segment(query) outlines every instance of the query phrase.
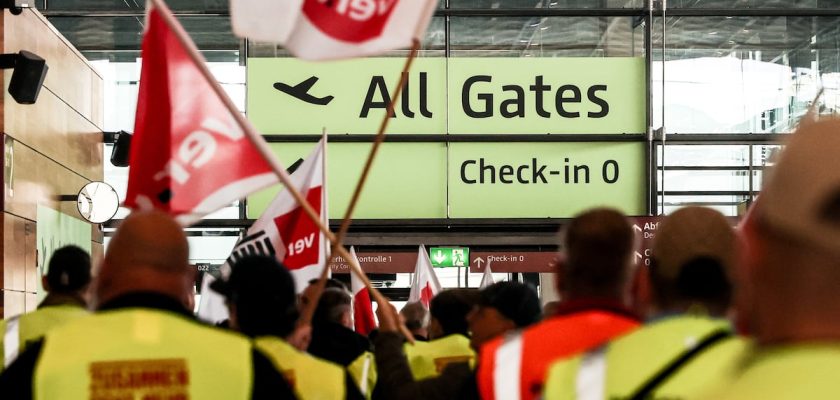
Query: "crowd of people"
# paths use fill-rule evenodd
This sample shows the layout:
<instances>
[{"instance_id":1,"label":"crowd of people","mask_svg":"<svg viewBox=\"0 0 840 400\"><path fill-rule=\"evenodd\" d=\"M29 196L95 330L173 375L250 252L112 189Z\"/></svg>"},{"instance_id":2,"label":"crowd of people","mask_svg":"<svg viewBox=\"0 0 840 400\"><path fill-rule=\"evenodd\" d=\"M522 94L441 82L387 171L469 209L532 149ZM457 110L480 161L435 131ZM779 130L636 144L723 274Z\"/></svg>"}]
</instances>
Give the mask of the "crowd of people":
<instances>
[{"instance_id":1,"label":"crowd of people","mask_svg":"<svg viewBox=\"0 0 840 400\"><path fill-rule=\"evenodd\" d=\"M840 145L840 120L806 123L791 139L750 212L736 232L731 221L713 209L692 206L679 209L660 220L647 267L633 264L638 242L628 218L616 209L596 208L577 214L564 229L555 276L560 301L543 308L534 288L518 282L500 282L481 289L448 289L435 296L428 307L410 302L399 313L387 303L377 308L379 328L367 336L353 331L352 297L342 282L331 280L319 296L315 281L299 295L291 274L275 257L251 256L237 260L228 279L216 281L212 289L226 296L230 318L225 327L207 325L193 317L195 271L188 264L188 245L182 229L170 216L156 211L133 212L117 229L94 279L89 256L76 246L63 248L54 253L42 282L49 294L36 311L0 322L4 361L0 382L0 397L7 399L354 399L819 399L836 397L840 387L834 375L840 364L840 163L833 153ZM310 322L302 323L302 307L318 302Z\"/></svg>"}]
</instances>

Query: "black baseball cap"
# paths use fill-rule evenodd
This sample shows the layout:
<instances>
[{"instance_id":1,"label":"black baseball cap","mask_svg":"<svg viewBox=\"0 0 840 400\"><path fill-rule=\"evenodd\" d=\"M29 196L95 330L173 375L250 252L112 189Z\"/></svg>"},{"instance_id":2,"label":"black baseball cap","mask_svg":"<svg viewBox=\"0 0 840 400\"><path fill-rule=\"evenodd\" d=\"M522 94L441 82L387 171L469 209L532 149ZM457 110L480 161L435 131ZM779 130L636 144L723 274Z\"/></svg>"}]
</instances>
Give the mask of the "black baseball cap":
<instances>
[{"instance_id":1,"label":"black baseball cap","mask_svg":"<svg viewBox=\"0 0 840 400\"><path fill-rule=\"evenodd\" d=\"M514 322L520 328L530 325L537 322L541 319L542 313L540 302L538 296L532 288L524 284L517 282L498 282L480 291L478 305L486 307L491 307L497 310L504 316Z\"/></svg>"}]
</instances>

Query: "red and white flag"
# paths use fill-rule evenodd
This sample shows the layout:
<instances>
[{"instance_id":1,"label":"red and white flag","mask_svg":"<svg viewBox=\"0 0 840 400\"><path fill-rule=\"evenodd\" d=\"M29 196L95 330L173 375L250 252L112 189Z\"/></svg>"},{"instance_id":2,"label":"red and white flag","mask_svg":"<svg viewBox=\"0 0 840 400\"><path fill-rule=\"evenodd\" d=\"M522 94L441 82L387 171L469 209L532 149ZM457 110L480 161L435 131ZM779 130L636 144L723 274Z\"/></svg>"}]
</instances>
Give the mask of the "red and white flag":
<instances>
[{"instance_id":1,"label":"red and white flag","mask_svg":"<svg viewBox=\"0 0 840 400\"><path fill-rule=\"evenodd\" d=\"M319 278L327 260L327 248L324 235L287 190L281 190L277 196L234 248L230 256L220 270L223 277L227 278L230 273L230 266L240 258L250 255L273 255L289 269L294 278L297 292L304 291L311 279ZM290 178L292 183L320 215L323 221L326 217L326 191L324 186L325 140L321 140L316 147ZM199 317L207 321L216 322L228 317L223 297L208 288L214 279L206 275L202 288L202 295L198 312Z\"/></svg>"},{"instance_id":2,"label":"red and white flag","mask_svg":"<svg viewBox=\"0 0 840 400\"><path fill-rule=\"evenodd\" d=\"M142 65L133 141L131 148L129 177L125 206L137 209L160 209L173 215L182 225L186 226L248 194L276 183L278 179L271 167L237 123L235 118L191 57L188 49L179 41L178 33L169 27L164 19L170 10L153 7L149 10L142 48ZM181 28L174 22L176 28L186 37Z\"/></svg>"},{"instance_id":3,"label":"red and white flag","mask_svg":"<svg viewBox=\"0 0 840 400\"><path fill-rule=\"evenodd\" d=\"M428 309L430 305L431 299L443 289L439 282L424 245L420 245L418 253L418 257L415 268L414 277L410 291L408 302L421 302Z\"/></svg>"},{"instance_id":4,"label":"red and white flag","mask_svg":"<svg viewBox=\"0 0 840 400\"><path fill-rule=\"evenodd\" d=\"M256 41L279 43L295 56L303 59L314 60L336 59L369 56L390 50L410 47L414 38L421 38L427 27L437 5L436 0L230 0L230 11L233 30L236 35Z\"/></svg>"},{"instance_id":5,"label":"red and white flag","mask_svg":"<svg viewBox=\"0 0 840 400\"><path fill-rule=\"evenodd\" d=\"M376 322L372 306L370 294L367 288L361 280L355 274L351 273L351 289L353 293L353 299L354 321L355 331L363 335L369 335L376 327ZM359 262L354 249L351 245L350 254L357 263Z\"/></svg>"}]
</instances>

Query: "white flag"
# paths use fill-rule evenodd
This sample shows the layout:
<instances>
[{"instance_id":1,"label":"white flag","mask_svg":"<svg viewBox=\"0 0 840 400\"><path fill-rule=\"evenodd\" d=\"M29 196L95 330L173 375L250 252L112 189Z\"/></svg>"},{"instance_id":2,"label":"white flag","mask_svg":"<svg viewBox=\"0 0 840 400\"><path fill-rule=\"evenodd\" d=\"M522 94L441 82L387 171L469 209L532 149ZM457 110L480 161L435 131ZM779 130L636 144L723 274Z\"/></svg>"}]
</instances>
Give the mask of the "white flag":
<instances>
[{"instance_id":1,"label":"white flag","mask_svg":"<svg viewBox=\"0 0 840 400\"><path fill-rule=\"evenodd\" d=\"M483 289L495 283L490 266L491 262L492 261L488 260L485 268L483 274L481 282L479 288Z\"/></svg>"},{"instance_id":2,"label":"white flag","mask_svg":"<svg viewBox=\"0 0 840 400\"><path fill-rule=\"evenodd\" d=\"M282 189L274 200L248 230L245 237L238 242L227 261L221 268L221 274L226 280L230 273L230 265L240 258L249 255L273 255L289 269L294 278L297 291L300 292L308 285L308 281L319 277L327 261L326 248L323 244L326 239L315 223L310 219L288 191ZM326 203L323 172L325 141L322 140L291 177L291 181L312 206L315 210L319 210L321 217L325 218ZM202 286L202 295L197 316L207 321L214 322L228 318L223 297L208 288L214 279L207 275Z\"/></svg>"},{"instance_id":3,"label":"white flag","mask_svg":"<svg viewBox=\"0 0 840 400\"><path fill-rule=\"evenodd\" d=\"M428 309L432 298L442 290L441 286L439 282L424 245L420 245L418 252L418 257L415 268L414 277L410 291L408 302L422 302Z\"/></svg>"},{"instance_id":4,"label":"white flag","mask_svg":"<svg viewBox=\"0 0 840 400\"><path fill-rule=\"evenodd\" d=\"M412 39L422 37L436 8L438 0L230 0L230 9L233 31L237 36L263 42L279 43L297 57L310 60L336 59L369 56L395 49L411 47Z\"/></svg>"}]
</instances>

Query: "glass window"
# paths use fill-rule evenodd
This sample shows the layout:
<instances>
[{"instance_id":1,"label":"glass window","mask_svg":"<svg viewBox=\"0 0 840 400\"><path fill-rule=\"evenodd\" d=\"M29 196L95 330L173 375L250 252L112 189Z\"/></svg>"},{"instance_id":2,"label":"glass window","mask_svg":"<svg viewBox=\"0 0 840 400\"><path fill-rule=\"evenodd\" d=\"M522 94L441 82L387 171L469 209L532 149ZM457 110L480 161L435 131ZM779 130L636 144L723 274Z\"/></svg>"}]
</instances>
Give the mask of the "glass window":
<instances>
[{"instance_id":1,"label":"glass window","mask_svg":"<svg viewBox=\"0 0 840 400\"><path fill-rule=\"evenodd\" d=\"M449 0L449 8L455 8L478 9L514 9L543 8L548 9L579 8L583 9L590 8L640 8L644 5L642 0L603 0L599 1L585 0Z\"/></svg>"},{"instance_id":2,"label":"glass window","mask_svg":"<svg viewBox=\"0 0 840 400\"><path fill-rule=\"evenodd\" d=\"M734 9L741 8L827 8L840 7L840 1L836 0L734 0L669 0L666 5L670 8L716 8L723 9L730 8Z\"/></svg>"},{"instance_id":3,"label":"glass window","mask_svg":"<svg viewBox=\"0 0 840 400\"><path fill-rule=\"evenodd\" d=\"M779 133L792 131L813 101L820 87L826 90L819 102L820 113L837 113L840 96L840 26L838 17L669 17L665 29L664 79L665 83L664 104L666 129L668 133ZM662 126L662 38L661 18L655 22L653 80L654 126Z\"/></svg>"},{"instance_id":4,"label":"glass window","mask_svg":"<svg viewBox=\"0 0 840 400\"><path fill-rule=\"evenodd\" d=\"M635 26L631 17L518 17L451 17L451 36L450 40L451 56L456 57L587 57L644 57L644 34L641 26Z\"/></svg>"}]
</instances>

